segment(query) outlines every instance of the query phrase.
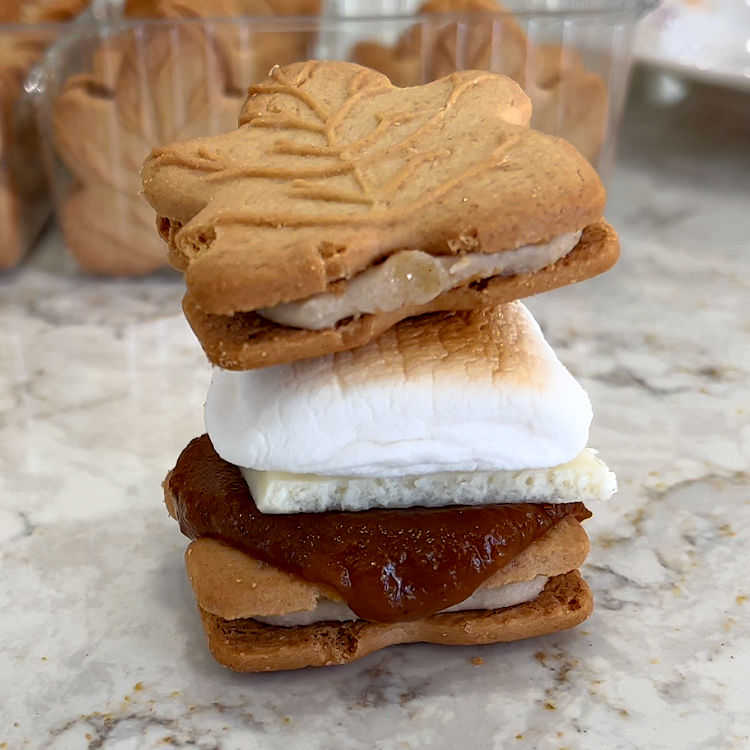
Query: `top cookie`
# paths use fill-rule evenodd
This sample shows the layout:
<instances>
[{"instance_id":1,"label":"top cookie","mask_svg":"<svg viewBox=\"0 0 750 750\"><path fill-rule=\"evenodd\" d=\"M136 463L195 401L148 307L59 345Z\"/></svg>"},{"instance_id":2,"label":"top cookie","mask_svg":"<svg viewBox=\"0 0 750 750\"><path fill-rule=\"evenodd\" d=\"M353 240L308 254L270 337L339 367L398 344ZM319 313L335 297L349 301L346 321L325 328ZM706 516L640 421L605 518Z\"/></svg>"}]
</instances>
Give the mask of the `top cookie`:
<instances>
[{"instance_id":1,"label":"top cookie","mask_svg":"<svg viewBox=\"0 0 750 750\"><path fill-rule=\"evenodd\" d=\"M252 87L237 130L221 136L197 139L154 150L143 168L144 194L160 216L160 232L169 243L171 263L185 271L189 298L206 314L226 316L274 307L325 293L340 296L353 276L404 250L421 250L415 281L429 288L434 276L430 258L500 253L558 240L562 234L575 246L576 234L601 218L605 193L595 172L573 147L557 138L528 129L531 110L528 98L510 78L484 72L460 72L423 86L399 89L380 73L349 63L312 61L273 69L265 82ZM467 285L487 276L479 272L461 282ZM282 320L281 326L299 326Z\"/></svg>"}]
</instances>

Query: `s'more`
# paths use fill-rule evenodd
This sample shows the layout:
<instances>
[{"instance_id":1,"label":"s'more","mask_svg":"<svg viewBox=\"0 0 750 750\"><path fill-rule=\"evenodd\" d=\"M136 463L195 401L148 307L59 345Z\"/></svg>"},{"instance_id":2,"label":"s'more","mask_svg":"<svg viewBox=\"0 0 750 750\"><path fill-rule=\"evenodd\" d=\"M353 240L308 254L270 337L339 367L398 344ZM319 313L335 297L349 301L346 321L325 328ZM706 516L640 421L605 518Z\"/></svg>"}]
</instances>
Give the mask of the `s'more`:
<instances>
[{"instance_id":1,"label":"s'more","mask_svg":"<svg viewBox=\"0 0 750 750\"><path fill-rule=\"evenodd\" d=\"M420 641L467 645L516 640L571 628L591 613L592 597L578 571L590 547L581 523L591 514L586 506L610 498L616 487L614 475L587 445L592 410L585 392L557 359L522 303L478 310L406 319L372 342L349 352L246 372L215 371L205 407L207 434L189 443L165 483L167 506L191 542L185 557L212 653L219 662L239 671L261 671L345 663L391 644Z\"/></svg>"},{"instance_id":2,"label":"s'more","mask_svg":"<svg viewBox=\"0 0 750 750\"><path fill-rule=\"evenodd\" d=\"M415 642L472 645L518 640L572 628L591 614L592 594L578 571L590 548L582 522L617 489L614 475L587 444L592 411L587 395L552 351L520 298L597 275L615 263L619 250L616 233L601 217L605 195L598 177L574 147L528 128L530 101L516 84L500 75L458 72L425 86L399 89L379 73L348 63L311 61L272 70L267 80L251 88L237 130L223 136L178 143L155 150L143 168L144 193L153 206L172 262L186 277L183 311L210 359L216 366L205 406L206 433L190 442L163 483L167 508L190 541L185 561L211 651L219 663L238 671L267 671L342 664L391 645Z\"/></svg>"}]
</instances>

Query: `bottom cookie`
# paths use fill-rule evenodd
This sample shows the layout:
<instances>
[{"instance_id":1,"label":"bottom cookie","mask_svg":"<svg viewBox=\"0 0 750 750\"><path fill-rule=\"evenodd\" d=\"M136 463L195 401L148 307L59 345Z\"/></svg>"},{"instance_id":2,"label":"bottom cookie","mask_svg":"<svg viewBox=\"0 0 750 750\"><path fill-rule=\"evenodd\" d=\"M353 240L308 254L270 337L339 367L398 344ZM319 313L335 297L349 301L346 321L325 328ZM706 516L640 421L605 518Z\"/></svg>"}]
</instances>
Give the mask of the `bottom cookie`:
<instances>
[{"instance_id":1,"label":"bottom cookie","mask_svg":"<svg viewBox=\"0 0 750 750\"><path fill-rule=\"evenodd\" d=\"M542 593L532 601L504 609L447 613L407 622L386 624L358 620L343 622L325 622L290 628L267 625L252 619L225 620L199 608L211 653L220 664L239 672L275 671L313 666L344 664L391 645L422 642L450 645L473 645L515 641L569 629L581 623L592 613L593 600L589 587L575 570L549 579Z\"/></svg>"}]
</instances>

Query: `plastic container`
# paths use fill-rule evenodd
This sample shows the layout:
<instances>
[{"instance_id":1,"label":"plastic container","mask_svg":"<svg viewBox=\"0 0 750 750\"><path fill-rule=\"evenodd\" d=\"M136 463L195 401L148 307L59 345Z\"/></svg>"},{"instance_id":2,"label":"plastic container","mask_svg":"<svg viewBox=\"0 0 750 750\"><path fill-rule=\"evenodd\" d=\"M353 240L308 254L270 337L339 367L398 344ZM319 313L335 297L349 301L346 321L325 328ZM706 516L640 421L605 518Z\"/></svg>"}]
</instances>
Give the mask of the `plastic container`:
<instances>
[{"instance_id":1,"label":"plastic container","mask_svg":"<svg viewBox=\"0 0 750 750\"><path fill-rule=\"evenodd\" d=\"M50 206L35 117L24 83L27 74L59 33L59 26L53 25L1 24L0 30L0 271L16 265L32 243L50 212Z\"/></svg>"},{"instance_id":2,"label":"plastic container","mask_svg":"<svg viewBox=\"0 0 750 750\"><path fill-rule=\"evenodd\" d=\"M476 10L440 12L459 0L435 0L415 16L407 5L345 0L338 6L325 6L319 16L295 17L264 16L227 19L123 19L115 3L100 3L100 23L76 29L52 47L34 82L38 116L51 174L57 215L70 250L84 269L105 274L140 274L166 264L165 247L155 231L153 211L140 196L139 167L152 148L178 139L223 132L234 127L248 85L264 78L271 66L310 58L351 60L383 71L398 85L416 85L464 68L486 69L511 75L528 90L535 107L533 126L569 139L596 165L605 180L612 163L617 129L626 91L636 22L654 3L649 0L552 0L520 3L518 9L495 10L494 0L460 0L460 6Z\"/></svg>"}]
</instances>

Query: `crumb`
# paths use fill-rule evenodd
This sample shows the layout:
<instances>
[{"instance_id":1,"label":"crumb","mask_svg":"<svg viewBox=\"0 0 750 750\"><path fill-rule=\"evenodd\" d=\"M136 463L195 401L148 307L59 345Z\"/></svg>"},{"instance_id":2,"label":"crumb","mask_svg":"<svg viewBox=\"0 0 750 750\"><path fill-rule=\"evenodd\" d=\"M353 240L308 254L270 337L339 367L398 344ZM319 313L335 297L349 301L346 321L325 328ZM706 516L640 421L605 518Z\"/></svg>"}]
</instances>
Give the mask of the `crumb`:
<instances>
[{"instance_id":1,"label":"crumb","mask_svg":"<svg viewBox=\"0 0 750 750\"><path fill-rule=\"evenodd\" d=\"M471 663L476 666L480 666L483 665L484 661L482 657L474 657L471 659Z\"/></svg>"},{"instance_id":2,"label":"crumb","mask_svg":"<svg viewBox=\"0 0 750 750\"><path fill-rule=\"evenodd\" d=\"M139 681L139 682L136 683L133 688L134 691L142 691L143 689L143 683Z\"/></svg>"},{"instance_id":3,"label":"crumb","mask_svg":"<svg viewBox=\"0 0 750 750\"><path fill-rule=\"evenodd\" d=\"M544 708L550 711L552 711L556 710L556 706L549 702L544 703Z\"/></svg>"},{"instance_id":4,"label":"crumb","mask_svg":"<svg viewBox=\"0 0 750 750\"><path fill-rule=\"evenodd\" d=\"M739 595L735 598L735 602L738 604L743 604L748 600L748 596L744 595Z\"/></svg>"}]
</instances>

